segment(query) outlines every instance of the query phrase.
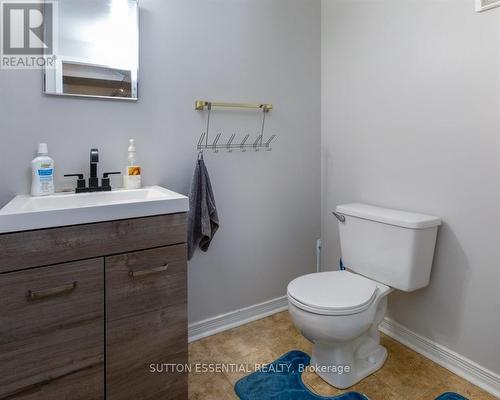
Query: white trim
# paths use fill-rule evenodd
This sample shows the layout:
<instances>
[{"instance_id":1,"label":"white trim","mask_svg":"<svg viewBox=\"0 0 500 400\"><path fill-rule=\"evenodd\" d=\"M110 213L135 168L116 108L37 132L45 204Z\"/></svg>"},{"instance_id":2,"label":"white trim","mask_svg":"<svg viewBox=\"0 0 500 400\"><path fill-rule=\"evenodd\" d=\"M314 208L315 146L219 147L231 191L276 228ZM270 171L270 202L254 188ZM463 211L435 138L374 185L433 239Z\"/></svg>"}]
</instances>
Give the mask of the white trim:
<instances>
[{"instance_id":1,"label":"white trim","mask_svg":"<svg viewBox=\"0 0 500 400\"><path fill-rule=\"evenodd\" d=\"M382 332L447 369L459 376L489 392L500 399L500 376L467 358L435 342L412 331L389 318L385 318L379 328Z\"/></svg>"},{"instance_id":2,"label":"white trim","mask_svg":"<svg viewBox=\"0 0 500 400\"><path fill-rule=\"evenodd\" d=\"M483 0L476 0L476 11L479 12L485 11L496 7L500 6L500 0L494 3L489 4L487 5L483 5Z\"/></svg>"},{"instance_id":3,"label":"white trim","mask_svg":"<svg viewBox=\"0 0 500 400\"><path fill-rule=\"evenodd\" d=\"M288 305L287 296L283 296L275 299L237 310L221 315L190 324L188 328L188 341L189 343L221 332L271 315L286 310Z\"/></svg>"}]
</instances>

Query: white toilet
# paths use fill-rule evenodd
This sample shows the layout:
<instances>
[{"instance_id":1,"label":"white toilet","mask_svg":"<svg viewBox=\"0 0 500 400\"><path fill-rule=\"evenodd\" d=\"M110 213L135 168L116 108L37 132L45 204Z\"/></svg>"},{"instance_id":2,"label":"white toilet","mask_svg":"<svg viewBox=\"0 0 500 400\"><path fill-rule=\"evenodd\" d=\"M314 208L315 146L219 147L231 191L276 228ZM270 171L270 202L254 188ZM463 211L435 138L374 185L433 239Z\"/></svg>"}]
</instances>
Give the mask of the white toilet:
<instances>
[{"instance_id":1,"label":"white toilet","mask_svg":"<svg viewBox=\"0 0 500 400\"><path fill-rule=\"evenodd\" d=\"M289 310L294 323L301 333L313 343L311 363L318 375L331 385L343 389L351 386L382 367L388 352L380 343L378 326L384 317L387 305L387 295L394 289L410 292L428 285L430 276L438 226L442 223L440 218L432 216L354 203L336 207L335 214L338 220L343 263L348 270L314 273L297 278L290 283L287 290Z\"/></svg>"}]
</instances>

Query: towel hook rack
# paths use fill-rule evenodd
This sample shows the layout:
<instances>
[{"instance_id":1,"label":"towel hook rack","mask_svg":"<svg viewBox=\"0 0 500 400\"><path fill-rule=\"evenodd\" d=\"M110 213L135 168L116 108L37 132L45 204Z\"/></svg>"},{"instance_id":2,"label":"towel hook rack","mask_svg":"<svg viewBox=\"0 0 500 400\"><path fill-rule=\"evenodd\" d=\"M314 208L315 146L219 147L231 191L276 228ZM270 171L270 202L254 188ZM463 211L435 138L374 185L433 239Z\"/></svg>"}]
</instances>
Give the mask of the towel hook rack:
<instances>
[{"instance_id":1,"label":"towel hook rack","mask_svg":"<svg viewBox=\"0 0 500 400\"><path fill-rule=\"evenodd\" d=\"M250 148L258 152L261 148L271 152L272 149L271 144L277 135L273 134L264 142L264 138L266 119L267 114L273 109L273 105L268 103L235 103L217 102L201 100L195 100L195 110L200 111L207 111L206 131L202 133L198 141L197 149L202 152L205 150L213 150L216 154L220 150L224 149L231 153L234 150L240 150L243 152ZM236 136L234 132L226 143L219 143L222 133L220 132L216 135L214 141L210 144L209 137L211 117L211 113L214 107L223 108L234 108L257 109L262 111L262 120L260 133L254 142L247 143L251 134L246 134L240 143L234 143Z\"/></svg>"}]
</instances>

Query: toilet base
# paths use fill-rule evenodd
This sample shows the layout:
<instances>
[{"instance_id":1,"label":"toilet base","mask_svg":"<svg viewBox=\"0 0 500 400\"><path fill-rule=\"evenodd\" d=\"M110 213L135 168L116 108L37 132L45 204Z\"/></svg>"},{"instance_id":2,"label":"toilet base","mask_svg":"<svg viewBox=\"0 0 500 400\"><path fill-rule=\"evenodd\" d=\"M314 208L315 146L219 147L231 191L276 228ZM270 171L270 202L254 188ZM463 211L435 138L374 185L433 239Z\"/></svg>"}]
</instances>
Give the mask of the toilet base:
<instances>
[{"instance_id":1,"label":"toilet base","mask_svg":"<svg viewBox=\"0 0 500 400\"><path fill-rule=\"evenodd\" d=\"M381 368L387 358L387 350L379 344L377 340L369 335L365 335L353 341L342 343L314 343L311 360L311 365L316 373L320 377L329 384L340 389L344 389L352 386Z\"/></svg>"}]
</instances>

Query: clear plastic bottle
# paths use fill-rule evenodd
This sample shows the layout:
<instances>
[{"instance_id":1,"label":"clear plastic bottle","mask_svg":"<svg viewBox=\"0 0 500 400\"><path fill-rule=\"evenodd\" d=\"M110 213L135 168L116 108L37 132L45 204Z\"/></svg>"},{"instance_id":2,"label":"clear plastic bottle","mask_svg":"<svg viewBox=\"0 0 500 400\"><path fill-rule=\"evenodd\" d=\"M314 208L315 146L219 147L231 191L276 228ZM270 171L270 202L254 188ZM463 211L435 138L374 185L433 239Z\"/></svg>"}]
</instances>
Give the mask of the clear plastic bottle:
<instances>
[{"instance_id":1,"label":"clear plastic bottle","mask_svg":"<svg viewBox=\"0 0 500 400\"><path fill-rule=\"evenodd\" d=\"M128 159L124 174L124 189L137 189L141 188L141 168L137 162L136 153L135 140L130 138L129 142L128 153Z\"/></svg>"}]
</instances>

